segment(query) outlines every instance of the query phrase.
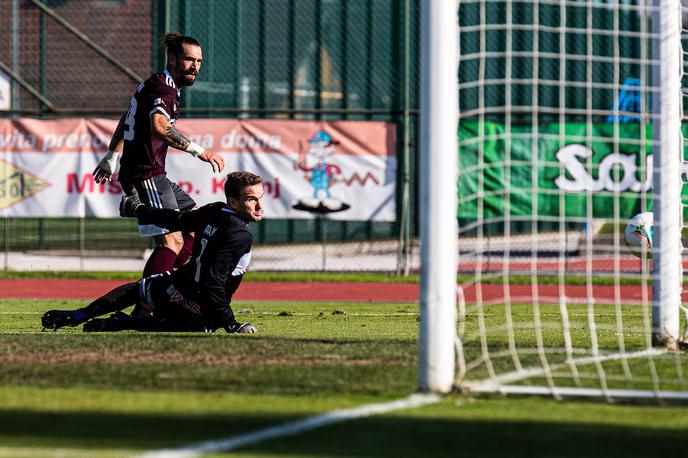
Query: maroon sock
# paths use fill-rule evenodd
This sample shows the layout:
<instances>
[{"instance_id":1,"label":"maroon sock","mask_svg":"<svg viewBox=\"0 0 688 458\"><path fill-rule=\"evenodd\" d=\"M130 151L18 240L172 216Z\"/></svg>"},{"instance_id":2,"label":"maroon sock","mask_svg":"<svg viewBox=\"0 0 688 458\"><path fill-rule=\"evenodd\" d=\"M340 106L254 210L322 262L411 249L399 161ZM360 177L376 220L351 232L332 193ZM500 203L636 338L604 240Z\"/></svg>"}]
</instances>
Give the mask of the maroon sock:
<instances>
[{"instance_id":1,"label":"maroon sock","mask_svg":"<svg viewBox=\"0 0 688 458\"><path fill-rule=\"evenodd\" d=\"M176 258L174 265L175 268L178 268L185 264L189 259L192 253L193 247L194 238L191 234L184 233L183 236L184 242L182 248Z\"/></svg>"},{"instance_id":2,"label":"maroon sock","mask_svg":"<svg viewBox=\"0 0 688 458\"><path fill-rule=\"evenodd\" d=\"M143 277L145 278L155 274L157 274L172 270L177 254L172 249L158 245L153 251L146 264L143 271Z\"/></svg>"}]
</instances>

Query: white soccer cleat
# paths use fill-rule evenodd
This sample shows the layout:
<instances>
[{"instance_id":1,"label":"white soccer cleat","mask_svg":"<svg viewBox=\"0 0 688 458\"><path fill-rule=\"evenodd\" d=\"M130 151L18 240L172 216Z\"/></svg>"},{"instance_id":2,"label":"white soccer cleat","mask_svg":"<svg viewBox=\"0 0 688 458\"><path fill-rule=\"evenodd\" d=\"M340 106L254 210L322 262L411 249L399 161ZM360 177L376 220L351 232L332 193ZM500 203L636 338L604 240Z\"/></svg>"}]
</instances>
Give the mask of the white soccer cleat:
<instances>
[{"instance_id":1,"label":"white soccer cleat","mask_svg":"<svg viewBox=\"0 0 688 458\"><path fill-rule=\"evenodd\" d=\"M251 334L255 334L257 331L256 327L252 324L247 322L248 323L236 323L234 326L225 328L229 333Z\"/></svg>"}]
</instances>

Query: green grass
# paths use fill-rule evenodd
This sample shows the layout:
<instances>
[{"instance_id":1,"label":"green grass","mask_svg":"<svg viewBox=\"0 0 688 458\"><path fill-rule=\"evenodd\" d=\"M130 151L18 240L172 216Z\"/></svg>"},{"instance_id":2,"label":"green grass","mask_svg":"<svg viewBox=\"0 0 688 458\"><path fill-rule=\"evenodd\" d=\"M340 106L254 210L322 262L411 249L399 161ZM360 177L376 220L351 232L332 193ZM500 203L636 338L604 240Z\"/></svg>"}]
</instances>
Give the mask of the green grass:
<instances>
[{"instance_id":1,"label":"green grass","mask_svg":"<svg viewBox=\"0 0 688 458\"><path fill-rule=\"evenodd\" d=\"M106 333L94 336L82 333L79 328L40 333L39 316L49 308L77 308L85 301L0 300L0 457L125 457L146 451L230 436L336 409L400 398L414 391L417 383L417 304L289 303L233 304L241 320L256 323L258 335ZM649 405L610 405L599 402L570 401L562 403L540 398L466 398L456 393L436 405L353 421L212 456L374 457L557 457L598 456L629 457L673 455L683 452L688 438L688 416L683 408ZM479 354L478 317L482 313L486 321L491 349L495 355L509 346L503 306L491 306L481 311L472 307L464 329L467 356L475 359ZM516 305L512 308L516 341L520 349L530 348L536 340L534 330L519 326L533 319L533 305ZM601 348L613 352L618 345L613 308L601 307L596 310ZM642 314L630 306L621 310L627 319L624 330L629 348L642 347ZM572 305L570 315L575 347L584 347L589 337L586 308ZM550 350L564 343L553 326L542 331ZM556 324L559 320L556 307L544 306L541 311L544 323ZM513 362L495 357L496 368L508 371ZM533 356L522 353L524 363ZM485 368L475 367L478 377ZM620 371L609 366L610 375Z\"/></svg>"},{"instance_id":2,"label":"green grass","mask_svg":"<svg viewBox=\"0 0 688 458\"><path fill-rule=\"evenodd\" d=\"M649 358L619 358L598 363L583 360L592 356L591 349L596 344L602 357L645 351L649 345L648 337L651 333L651 318L649 309L636 305L600 305L568 304L566 311L569 332L564 331L564 319L559 305L545 304L515 304L508 308L501 304L482 307L468 306L465 320L460 327L466 361L472 368L466 380L479 380L489 377L489 368L484 356L481 340L481 320L485 323L484 327L489 345L489 363L496 373L508 373L516 370L519 364L524 367L544 367L543 358L550 369L556 386L600 388L601 384L599 373L604 372L604 382L608 388L651 390L655 388L671 391L685 391L688 377L688 361L684 352L673 352ZM548 385L543 377L534 377L520 382L526 384ZM567 339L571 342L571 358L565 350ZM544 351L537 351L539 338L543 343ZM680 324L682 330L686 323L684 316ZM570 359L578 361L574 367L570 363ZM536 317L540 324L539 329L535 327Z\"/></svg>"}]
</instances>

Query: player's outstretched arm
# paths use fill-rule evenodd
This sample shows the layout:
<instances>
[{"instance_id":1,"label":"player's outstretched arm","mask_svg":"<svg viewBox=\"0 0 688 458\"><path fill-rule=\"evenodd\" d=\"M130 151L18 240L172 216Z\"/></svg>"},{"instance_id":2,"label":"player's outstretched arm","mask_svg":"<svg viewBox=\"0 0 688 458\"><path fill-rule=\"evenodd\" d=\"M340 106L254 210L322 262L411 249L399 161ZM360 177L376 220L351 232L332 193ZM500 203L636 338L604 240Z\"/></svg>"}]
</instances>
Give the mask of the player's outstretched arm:
<instances>
[{"instance_id":1,"label":"player's outstretched arm","mask_svg":"<svg viewBox=\"0 0 688 458\"><path fill-rule=\"evenodd\" d=\"M159 113L152 114L152 121L153 129L157 136L163 140L168 145L180 150L185 151L205 162L209 162L215 172L221 172L224 168L224 159L218 154L212 151L206 149L189 139L183 134L177 130L167 117Z\"/></svg>"},{"instance_id":2,"label":"player's outstretched arm","mask_svg":"<svg viewBox=\"0 0 688 458\"><path fill-rule=\"evenodd\" d=\"M120 216L123 217L137 217L137 210L141 207L146 207L140 200L138 194L134 190L134 193L130 195L126 195L122 197L119 208Z\"/></svg>"},{"instance_id":3,"label":"player's outstretched arm","mask_svg":"<svg viewBox=\"0 0 688 458\"><path fill-rule=\"evenodd\" d=\"M95 182L99 184L111 180L117 165L117 160L122 149L125 124L125 115L122 115L118 124L112 137L106 154L94 170L93 174Z\"/></svg>"},{"instance_id":4,"label":"player's outstretched arm","mask_svg":"<svg viewBox=\"0 0 688 458\"><path fill-rule=\"evenodd\" d=\"M180 230L180 218L182 213L173 209L157 208L150 207L140 201L138 194L134 193L135 194L123 196L120 202L119 210L121 217L130 217L139 219L139 224L154 224L175 231Z\"/></svg>"},{"instance_id":5,"label":"player's outstretched arm","mask_svg":"<svg viewBox=\"0 0 688 458\"><path fill-rule=\"evenodd\" d=\"M174 232L178 231L189 232L193 232L199 217L199 210L194 210L182 213L174 209L156 208L151 207L141 202L137 193L123 196L120 203L120 216L138 218L140 224L154 224L158 226L166 228Z\"/></svg>"}]
</instances>

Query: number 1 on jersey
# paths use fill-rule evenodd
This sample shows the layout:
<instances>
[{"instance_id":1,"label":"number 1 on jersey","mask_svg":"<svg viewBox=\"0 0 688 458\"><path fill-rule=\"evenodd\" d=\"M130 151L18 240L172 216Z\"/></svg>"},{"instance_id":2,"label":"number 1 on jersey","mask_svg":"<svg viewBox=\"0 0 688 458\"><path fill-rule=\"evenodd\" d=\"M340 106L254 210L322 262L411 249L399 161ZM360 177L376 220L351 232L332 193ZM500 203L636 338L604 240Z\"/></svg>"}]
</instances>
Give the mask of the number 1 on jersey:
<instances>
[{"instance_id":1,"label":"number 1 on jersey","mask_svg":"<svg viewBox=\"0 0 688 458\"><path fill-rule=\"evenodd\" d=\"M201 258L206 247L208 243L208 239L204 238L203 237L200 241L201 249L197 258L196 259L196 271L195 276L194 278L196 282L200 282L201 264Z\"/></svg>"}]
</instances>

